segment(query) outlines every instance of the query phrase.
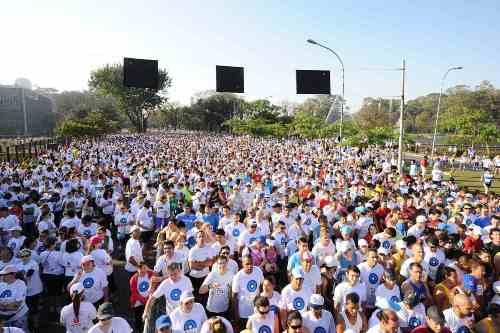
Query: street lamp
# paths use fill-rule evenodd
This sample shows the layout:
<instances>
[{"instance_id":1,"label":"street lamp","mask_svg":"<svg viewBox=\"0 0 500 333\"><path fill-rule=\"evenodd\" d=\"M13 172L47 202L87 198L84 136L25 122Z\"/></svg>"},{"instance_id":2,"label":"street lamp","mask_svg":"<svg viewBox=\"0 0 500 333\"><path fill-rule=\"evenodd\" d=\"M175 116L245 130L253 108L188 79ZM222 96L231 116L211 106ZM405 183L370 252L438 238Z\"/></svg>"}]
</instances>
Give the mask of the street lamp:
<instances>
[{"instance_id":1,"label":"street lamp","mask_svg":"<svg viewBox=\"0 0 500 333\"><path fill-rule=\"evenodd\" d=\"M342 96L341 111L340 118L339 137L339 142L342 142L343 119L344 113L344 71L344 64L341 58L340 57L334 50L311 39L308 39L307 42L311 44L316 45L325 49L329 51L334 54L340 63L341 64L342 76ZM327 120L329 116L330 115L327 115Z\"/></svg>"},{"instance_id":2,"label":"street lamp","mask_svg":"<svg viewBox=\"0 0 500 333\"><path fill-rule=\"evenodd\" d=\"M438 98L438 102L435 121L433 138L432 142L431 159L435 158L434 157L435 151L435 145L437 133L438 124L440 108L442 94L445 80L449 72L453 71L454 70L459 70L463 69L462 65L457 67L452 67L447 70L443 76L441 82L440 93Z\"/></svg>"}]
</instances>

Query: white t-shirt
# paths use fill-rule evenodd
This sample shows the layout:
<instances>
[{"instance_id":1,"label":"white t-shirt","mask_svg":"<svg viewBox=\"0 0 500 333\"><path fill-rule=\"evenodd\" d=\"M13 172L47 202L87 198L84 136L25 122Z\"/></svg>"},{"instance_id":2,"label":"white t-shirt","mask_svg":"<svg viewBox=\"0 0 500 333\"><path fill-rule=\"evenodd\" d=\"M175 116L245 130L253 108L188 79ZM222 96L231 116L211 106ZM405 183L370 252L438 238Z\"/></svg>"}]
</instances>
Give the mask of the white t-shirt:
<instances>
[{"instance_id":1,"label":"white t-shirt","mask_svg":"<svg viewBox=\"0 0 500 333\"><path fill-rule=\"evenodd\" d=\"M254 314L249 317L248 320L251 324L252 329L251 332L254 333L264 333L273 332L276 314L271 311L264 315L264 318L260 318L260 314Z\"/></svg>"},{"instance_id":2,"label":"white t-shirt","mask_svg":"<svg viewBox=\"0 0 500 333\"><path fill-rule=\"evenodd\" d=\"M157 260L154 267L154 272L155 272L164 276L168 276L167 268L169 264L174 263L178 263L182 264L184 273L185 271L186 264L186 260L184 257L180 252L176 251L175 250L172 258L167 258L166 255L161 255Z\"/></svg>"},{"instance_id":3,"label":"white t-shirt","mask_svg":"<svg viewBox=\"0 0 500 333\"><path fill-rule=\"evenodd\" d=\"M247 274L244 270L241 270L234 276L232 284L232 292L237 293L238 301L238 308L239 314L241 318L248 318L253 312L253 302L255 298L259 293L259 287L264 279L263 274L260 268L254 266L251 273Z\"/></svg>"},{"instance_id":4,"label":"white t-shirt","mask_svg":"<svg viewBox=\"0 0 500 333\"><path fill-rule=\"evenodd\" d=\"M93 324L93 321L96 317L96 310L93 304L85 301L82 301L80 304L79 316L77 320L74 313L73 304L69 304L62 308L60 316L60 322L66 329L66 333L86 333Z\"/></svg>"},{"instance_id":5,"label":"white t-shirt","mask_svg":"<svg viewBox=\"0 0 500 333\"><path fill-rule=\"evenodd\" d=\"M154 229L153 214L152 210L151 208L147 209L148 208L142 207L137 214L136 219L137 223L143 225L141 226L140 227L141 231L151 231Z\"/></svg>"},{"instance_id":6,"label":"white t-shirt","mask_svg":"<svg viewBox=\"0 0 500 333\"><path fill-rule=\"evenodd\" d=\"M80 262L83 255L80 251L76 251L72 253L70 253L64 252L62 256L62 262L64 266L65 272L65 276L72 277L76 275L77 273L81 268Z\"/></svg>"},{"instance_id":7,"label":"white t-shirt","mask_svg":"<svg viewBox=\"0 0 500 333\"><path fill-rule=\"evenodd\" d=\"M122 318L118 317L113 317L111 320L111 325L108 331L109 332L104 332L99 328L100 324L99 323L90 328L91 329L87 332L90 333L122 333L132 333L133 331L132 329L126 320Z\"/></svg>"},{"instance_id":8,"label":"white t-shirt","mask_svg":"<svg viewBox=\"0 0 500 333\"><path fill-rule=\"evenodd\" d=\"M345 301L346 296L350 293L357 293L360 298L360 304L366 302L367 298L367 288L365 284L361 282L359 282L355 285L351 287L347 282L343 282L336 286L334 293L334 303L336 307L340 303L342 311L344 309Z\"/></svg>"},{"instance_id":9,"label":"white t-shirt","mask_svg":"<svg viewBox=\"0 0 500 333\"><path fill-rule=\"evenodd\" d=\"M0 311L0 314L7 315L15 315L9 320L15 320L20 318L28 312L28 308L26 304L26 293L27 289L26 284L21 280L17 279L12 283L10 284L3 282L0 283L0 303L22 302L18 308L18 310Z\"/></svg>"},{"instance_id":10,"label":"white t-shirt","mask_svg":"<svg viewBox=\"0 0 500 333\"><path fill-rule=\"evenodd\" d=\"M294 290L290 284L283 288L281 295L281 302L280 307L289 311L296 310L303 312L306 310L307 306L311 293L311 291L302 287L299 291Z\"/></svg>"},{"instance_id":11,"label":"white t-shirt","mask_svg":"<svg viewBox=\"0 0 500 333\"><path fill-rule=\"evenodd\" d=\"M379 324L377 325L372 327L365 333L378 333L382 332L382 331ZM397 332L400 333L401 331L399 328Z\"/></svg>"},{"instance_id":12,"label":"white t-shirt","mask_svg":"<svg viewBox=\"0 0 500 333\"><path fill-rule=\"evenodd\" d=\"M375 296L376 290L380 283L385 269L381 265L377 263L374 267L370 267L367 262L364 262L360 264L359 263L358 267L361 273L360 280L364 283L367 288L367 306L373 307L375 303Z\"/></svg>"},{"instance_id":13,"label":"white t-shirt","mask_svg":"<svg viewBox=\"0 0 500 333\"><path fill-rule=\"evenodd\" d=\"M397 303L401 301L401 295L400 290L398 285L394 285L393 289L392 290L387 288L384 284L380 284L377 288L375 293L376 301L380 298L389 300L395 303Z\"/></svg>"},{"instance_id":14,"label":"white t-shirt","mask_svg":"<svg viewBox=\"0 0 500 333\"><path fill-rule=\"evenodd\" d=\"M25 333L22 329L15 327L3 327L4 331L4 332L11 333Z\"/></svg>"},{"instance_id":15,"label":"white t-shirt","mask_svg":"<svg viewBox=\"0 0 500 333\"><path fill-rule=\"evenodd\" d=\"M172 322L172 331L175 332L196 333L200 332L203 323L207 320L207 316L205 311L202 305L198 303L194 303L192 309L189 313L184 313L179 306L170 313L170 318Z\"/></svg>"},{"instance_id":16,"label":"white t-shirt","mask_svg":"<svg viewBox=\"0 0 500 333\"><path fill-rule=\"evenodd\" d=\"M411 257L411 258L406 259L403 263L400 270L400 275L401 275L406 278L410 277L409 276L409 268L410 264L414 262L414 258ZM420 263L423 269L423 277L424 279L428 276L429 272L429 265L423 259Z\"/></svg>"},{"instance_id":17,"label":"white t-shirt","mask_svg":"<svg viewBox=\"0 0 500 333\"><path fill-rule=\"evenodd\" d=\"M234 275L229 269L224 275L213 271L208 274L203 283L202 286L206 286L209 287L209 293L206 307L209 312L216 313L221 313L227 311L229 307L229 303L230 297L232 280ZM211 284L212 285L218 285L215 287L210 288Z\"/></svg>"},{"instance_id":18,"label":"white t-shirt","mask_svg":"<svg viewBox=\"0 0 500 333\"><path fill-rule=\"evenodd\" d=\"M314 315L313 311L307 311L303 316L304 322L304 326L312 333L335 333L336 329L334 319L332 314L328 311L323 309L321 314L321 318L317 319Z\"/></svg>"},{"instance_id":19,"label":"white t-shirt","mask_svg":"<svg viewBox=\"0 0 500 333\"><path fill-rule=\"evenodd\" d=\"M19 261L16 266L18 270L24 272L27 287L26 296L32 296L40 294L43 290L43 285L40 276L39 268L39 264L32 259L25 263ZM32 275L28 277L26 274L30 270L34 271Z\"/></svg>"},{"instance_id":20,"label":"white t-shirt","mask_svg":"<svg viewBox=\"0 0 500 333\"><path fill-rule=\"evenodd\" d=\"M101 249L94 249L90 254L94 259L95 266L103 270L106 274L107 275L111 275L113 271L113 267L112 260L110 256L105 250Z\"/></svg>"},{"instance_id":21,"label":"white t-shirt","mask_svg":"<svg viewBox=\"0 0 500 333\"><path fill-rule=\"evenodd\" d=\"M137 268L130 263L129 260L133 256L135 260L138 263L142 261L143 261L143 257L142 248L139 240L136 240L132 238L131 238L127 241L126 245L125 252L126 261L125 268L128 272L136 272Z\"/></svg>"},{"instance_id":22,"label":"white t-shirt","mask_svg":"<svg viewBox=\"0 0 500 333\"><path fill-rule=\"evenodd\" d=\"M64 268L62 262L62 257L61 252L52 250L48 251L45 251L40 254L40 259L42 267L42 271L44 274L61 275L64 273Z\"/></svg>"},{"instance_id":23,"label":"white t-shirt","mask_svg":"<svg viewBox=\"0 0 500 333\"><path fill-rule=\"evenodd\" d=\"M408 327L412 329L417 327L426 323L425 306L421 303L420 303L412 309L407 309L401 305L401 309L396 312L400 320L400 327Z\"/></svg>"},{"instance_id":24,"label":"white t-shirt","mask_svg":"<svg viewBox=\"0 0 500 333\"><path fill-rule=\"evenodd\" d=\"M108 285L107 277L104 271L96 267L92 271L87 273L83 272L79 280L83 284L84 288L84 295L87 302L95 303L102 299L104 295L104 290Z\"/></svg>"},{"instance_id":25,"label":"white t-shirt","mask_svg":"<svg viewBox=\"0 0 500 333\"><path fill-rule=\"evenodd\" d=\"M312 266L309 272L304 271L303 269L302 271L304 275L303 288L310 291L311 294L316 292L316 287L321 284L321 274L319 269L317 265L312 265Z\"/></svg>"},{"instance_id":26,"label":"white t-shirt","mask_svg":"<svg viewBox=\"0 0 500 333\"><path fill-rule=\"evenodd\" d=\"M446 258L444 253L441 249L435 252L430 251L432 250L427 250L426 252L425 250L424 262L428 265L429 269L428 274L429 272L429 276L432 280L436 280L436 276L440 265L445 263Z\"/></svg>"},{"instance_id":27,"label":"white t-shirt","mask_svg":"<svg viewBox=\"0 0 500 333\"><path fill-rule=\"evenodd\" d=\"M158 287L153 294L153 297L158 298L165 295L166 303L166 312L167 314L171 312L179 305L180 301L180 296L183 291L193 291L192 282L185 276L181 276L179 280L175 282L168 278L161 282L161 283Z\"/></svg>"},{"instance_id":28,"label":"white t-shirt","mask_svg":"<svg viewBox=\"0 0 500 333\"><path fill-rule=\"evenodd\" d=\"M198 245L196 245L190 249L188 256L188 261L205 261L203 260L214 258L216 255L213 248L208 245L204 245L201 249ZM204 269L200 270L196 270L191 268L189 275L195 278L201 278L207 276L209 272L209 267L205 267Z\"/></svg>"},{"instance_id":29,"label":"white t-shirt","mask_svg":"<svg viewBox=\"0 0 500 333\"><path fill-rule=\"evenodd\" d=\"M461 333L466 332L465 328L468 327L467 324L469 322L474 324L474 320L473 316L472 316L465 318L459 318L455 313L452 307L448 309L444 310L443 313L445 319L446 325L452 332L453 333Z\"/></svg>"}]
</instances>

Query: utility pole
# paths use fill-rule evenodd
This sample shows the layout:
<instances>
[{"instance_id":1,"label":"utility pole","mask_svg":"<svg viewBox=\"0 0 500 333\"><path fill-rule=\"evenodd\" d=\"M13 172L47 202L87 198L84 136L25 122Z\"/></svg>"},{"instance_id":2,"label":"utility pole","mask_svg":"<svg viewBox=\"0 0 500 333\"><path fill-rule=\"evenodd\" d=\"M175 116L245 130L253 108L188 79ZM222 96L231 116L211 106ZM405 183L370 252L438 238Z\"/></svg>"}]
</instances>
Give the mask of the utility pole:
<instances>
[{"instance_id":1,"label":"utility pole","mask_svg":"<svg viewBox=\"0 0 500 333\"><path fill-rule=\"evenodd\" d=\"M403 59L403 65L401 69L402 71L402 90L401 99L400 118L400 122L399 127L400 125L399 134L398 159L398 171L401 177L402 173L403 148L404 122L404 108L405 86L405 72L406 68L405 63L405 59Z\"/></svg>"},{"instance_id":2,"label":"utility pole","mask_svg":"<svg viewBox=\"0 0 500 333\"><path fill-rule=\"evenodd\" d=\"M29 133L28 132L27 118L26 101L25 90L22 86L21 89L21 103L23 115L24 132L24 136L27 137Z\"/></svg>"}]
</instances>

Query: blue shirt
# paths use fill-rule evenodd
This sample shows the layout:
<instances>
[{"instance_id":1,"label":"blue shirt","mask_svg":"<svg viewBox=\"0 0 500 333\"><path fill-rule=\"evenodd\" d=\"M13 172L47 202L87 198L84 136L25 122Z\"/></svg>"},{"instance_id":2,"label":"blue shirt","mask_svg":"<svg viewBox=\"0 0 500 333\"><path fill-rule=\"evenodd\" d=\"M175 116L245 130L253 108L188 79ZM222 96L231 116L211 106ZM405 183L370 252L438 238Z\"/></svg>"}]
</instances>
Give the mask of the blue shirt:
<instances>
[{"instance_id":1,"label":"blue shirt","mask_svg":"<svg viewBox=\"0 0 500 333\"><path fill-rule=\"evenodd\" d=\"M215 232L217 229L219 225L220 216L216 213L212 213L210 214L204 214L203 216L203 220L207 223L208 223L212 226L212 230Z\"/></svg>"},{"instance_id":2,"label":"blue shirt","mask_svg":"<svg viewBox=\"0 0 500 333\"><path fill-rule=\"evenodd\" d=\"M490 225L491 223L491 217L487 216L480 216L476 218L473 223L478 226L482 228L483 228Z\"/></svg>"},{"instance_id":3,"label":"blue shirt","mask_svg":"<svg viewBox=\"0 0 500 333\"><path fill-rule=\"evenodd\" d=\"M184 222L185 226L186 226L186 230L190 230L193 226L195 219L196 221L197 216L193 214L191 214L181 213L176 216L176 219L180 221Z\"/></svg>"}]
</instances>

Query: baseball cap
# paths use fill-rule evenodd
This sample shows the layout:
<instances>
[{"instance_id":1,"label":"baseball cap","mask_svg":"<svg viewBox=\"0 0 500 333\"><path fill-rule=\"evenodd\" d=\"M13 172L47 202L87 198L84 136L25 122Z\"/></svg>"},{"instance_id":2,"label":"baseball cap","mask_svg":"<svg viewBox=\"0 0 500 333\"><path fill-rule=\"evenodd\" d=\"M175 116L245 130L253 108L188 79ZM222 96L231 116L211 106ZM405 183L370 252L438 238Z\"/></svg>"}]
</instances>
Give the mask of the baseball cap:
<instances>
[{"instance_id":1,"label":"baseball cap","mask_svg":"<svg viewBox=\"0 0 500 333\"><path fill-rule=\"evenodd\" d=\"M338 267L338 260L333 256L326 256L324 260L324 265L329 268L336 267Z\"/></svg>"},{"instance_id":2,"label":"baseball cap","mask_svg":"<svg viewBox=\"0 0 500 333\"><path fill-rule=\"evenodd\" d=\"M182 292L180 296L180 302L183 303L192 300L193 300L196 298L192 295L194 294L190 291L186 290Z\"/></svg>"},{"instance_id":3,"label":"baseball cap","mask_svg":"<svg viewBox=\"0 0 500 333\"><path fill-rule=\"evenodd\" d=\"M32 252L30 249L26 248L23 249L22 249L18 252L17 256L18 258L29 257L31 256Z\"/></svg>"},{"instance_id":4,"label":"baseball cap","mask_svg":"<svg viewBox=\"0 0 500 333\"><path fill-rule=\"evenodd\" d=\"M83 256L80 261L80 264L82 264L92 261L94 261L94 258L90 255L85 255L87 256Z\"/></svg>"},{"instance_id":5,"label":"baseball cap","mask_svg":"<svg viewBox=\"0 0 500 333\"><path fill-rule=\"evenodd\" d=\"M16 226L10 228L9 231L22 231L22 228L20 226L16 225Z\"/></svg>"},{"instance_id":6,"label":"baseball cap","mask_svg":"<svg viewBox=\"0 0 500 333\"><path fill-rule=\"evenodd\" d=\"M340 230L342 234L350 234L352 231L352 227L348 226L349 225L345 225L341 227Z\"/></svg>"},{"instance_id":7,"label":"baseball cap","mask_svg":"<svg viewBox=\"0 0 500 333\"><path fill-rule=\"evenodd\" d=\"M368 246L368 242L364 239L359 239L358 242L358 246L361 247Z\"/></svg>"},{"instance_id":8,"label":"baseball cap","mask_svg":"<svg viewBox=\"0 0 500 333\"><path fill-rule=\"evenodd\" d=\"M72 295L76 293L80 294L84 291L84 287L82 283L76 283L72 285L70 289L70 294Z\"/></svg>"},{"instance_id":9,"label":"baseball cap","mask_svg":"<svg viewBox=\"0 0 500 333\"><path fill-rule=\"evenodd\" d=\"M445 321L445 319L442 313L443 312L440 312L436 306L431 306L427 309L426 313L427 317L436 323L443 325L444 325Z\"/></svg>"},{"instance_id":10,"label":"baseball cap","mask_svg":"<svg viewBox=\"0 0 500 333\"><path fill-rule=\"evenodd\" d=\"M159 330L165 328L169 328L172 326L172 322L169 316L167 315L162 315L156 320L155 324L156 330Z\"/></svg>"},{"instance_id":11,"label":"baseball cap","mask_svg":"<svg viewBox=\"0 0 500 333\"><path fill-rule=\"evenodd\" d=\"M114 312L112 303L108 302L107 302L100 305L97 312L97 319L100 320L104 320L111 319L113 316Z\"/></svg>"},{"instance_id":12,"label":"baseball cap","mask_svg":"<svg viewBox=\"0 0 500 333\"><path fill-rule=\"evenodd\" d=\"M292 271L292 276L295 278L304 278L304 274L303 274L302 270L298 269L299 268L294 268Z\"/></svg>"},{"instance_id":13,"label":"baseball cap","mask_svg":"<svg viewBox=\"0 0 500 333\"><path fill-rule=\"evenodd\" d=\"M16 273L18 272L18 270L15 266L11 265L7 265L0 271L0 275L4 275Z\"/></svg>"},{"instance_id":14,"label":"baseball cap","mask_svg":"<svg viewBox=\"0 0 500 333\"><path fill-rule=\"evenodd\" d=\"M318 294L312 294L310 298L310 299L309 303L312 308L318 308L323 306L324 304L324 299L322 295Z\"/></svg>"}]
</instances>

